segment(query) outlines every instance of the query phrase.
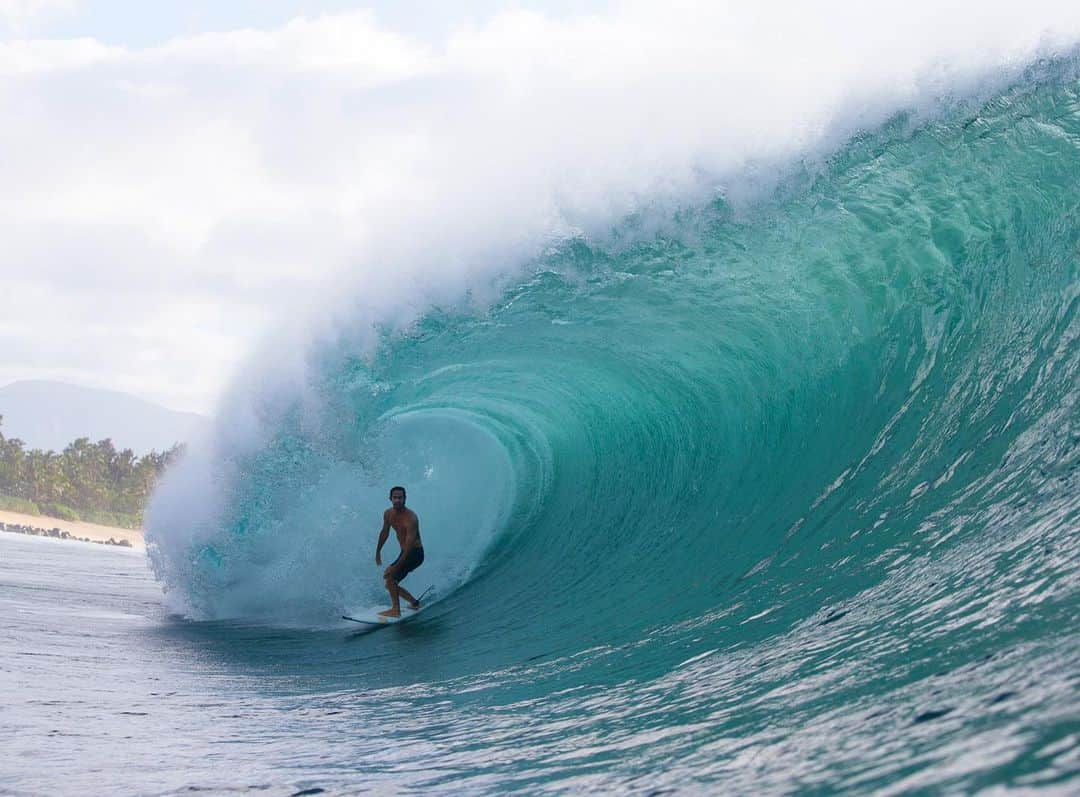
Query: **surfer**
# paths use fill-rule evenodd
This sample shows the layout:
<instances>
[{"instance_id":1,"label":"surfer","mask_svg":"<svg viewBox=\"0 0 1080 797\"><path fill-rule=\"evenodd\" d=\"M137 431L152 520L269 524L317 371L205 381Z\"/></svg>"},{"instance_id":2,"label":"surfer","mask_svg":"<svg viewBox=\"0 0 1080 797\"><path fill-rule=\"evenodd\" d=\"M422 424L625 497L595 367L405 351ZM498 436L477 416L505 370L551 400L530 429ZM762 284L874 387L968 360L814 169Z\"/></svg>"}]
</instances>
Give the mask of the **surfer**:
<instances>
[{"instance_id":1,"label":"surfer","mask_svg":"<svg viewBox=\"0 0 1080 797\"><path fill-rule=\"evenodd\" d=\"M400 599L404 597L412 610L420 609L420 603L413 595L400 585L400 581L424 562L424 554L419 529L419 519L415 512L405 507L406 491L403 486L395 486L390 489L389 497L393 507L384 511L384 522L379 536L375 560L377 565L382 566L381 550L388 538L391 527L395 530L401 550L399 556L384 572L384 582L391 598L392 605L390 609L380 612L380 616L393 617L400 617Z\"/></svg>"}]
</instances>

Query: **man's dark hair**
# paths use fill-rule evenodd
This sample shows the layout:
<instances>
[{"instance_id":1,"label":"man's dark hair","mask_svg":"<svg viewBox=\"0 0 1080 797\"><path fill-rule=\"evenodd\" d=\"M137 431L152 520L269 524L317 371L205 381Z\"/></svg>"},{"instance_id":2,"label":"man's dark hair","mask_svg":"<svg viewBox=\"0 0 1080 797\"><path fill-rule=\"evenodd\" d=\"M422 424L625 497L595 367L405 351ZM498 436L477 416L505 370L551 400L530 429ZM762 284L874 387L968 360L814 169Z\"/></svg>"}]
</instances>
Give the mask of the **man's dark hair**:
<instances>
[{"instance_id":1,"label":"man's dark hair","mask_svg":"<svg viewBox=\"0 0 1080 797\"><path fill-rule=\"evenodd\" d=\"M406 489L402 486L395 486L390 489L389 494L391 498L395 491L401 491L403 495L403 498L407 498Z\"/></svg>"}]
</instances>

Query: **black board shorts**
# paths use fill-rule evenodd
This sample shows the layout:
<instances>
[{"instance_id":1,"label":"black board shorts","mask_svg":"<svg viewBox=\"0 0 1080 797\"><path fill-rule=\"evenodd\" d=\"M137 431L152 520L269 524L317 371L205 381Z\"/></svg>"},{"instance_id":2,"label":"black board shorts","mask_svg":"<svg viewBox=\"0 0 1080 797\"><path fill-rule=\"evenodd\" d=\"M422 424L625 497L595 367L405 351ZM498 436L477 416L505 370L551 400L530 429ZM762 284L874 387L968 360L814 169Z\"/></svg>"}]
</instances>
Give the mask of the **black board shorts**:
<instances>
[{"instance_id":1,"label":"black board shorts","mask_svg":"<svg viewBox=\"0 0 1080 797\"><path fill-rule=\"evenodd\" d=\"M395 580L399 582L405 578L408 574L420 566L424 560L424 551L422 547L417 547L412 549L404 559L400 554L390 566L391 575Z\"/></svg>"}]
</instances>

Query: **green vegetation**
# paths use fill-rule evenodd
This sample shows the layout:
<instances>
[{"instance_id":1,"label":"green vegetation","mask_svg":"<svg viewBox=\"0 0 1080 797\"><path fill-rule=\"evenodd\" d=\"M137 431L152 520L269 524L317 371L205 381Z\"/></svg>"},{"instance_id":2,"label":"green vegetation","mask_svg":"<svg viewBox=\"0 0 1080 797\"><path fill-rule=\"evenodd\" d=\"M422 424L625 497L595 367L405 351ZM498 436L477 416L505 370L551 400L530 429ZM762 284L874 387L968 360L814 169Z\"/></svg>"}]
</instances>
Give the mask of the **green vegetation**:
<instances>
[{"instance_id":1,"label":"green vegetation","mask_svg":"<svg viewBox=\"0 0 1080 797\"><path fill-rule=\"evenodd\" d=\"M117 450L109 438L92 444L87 437L76 439L60 453L25 448L23 440L6 437L0 431L0 509L37 515L42 514L69 520L81 520L128 528L141 527L143 509L160 474L183 450L179 444L163 452L151 452L139 458L131 449Z\"/></svg>"},{"instance_id":2,"label":"green vegetation","mask_svg":"<svg viewBox=\"0 0 1080 797\"><path fill-rule=\"evenodd\" d=\"M0 510L3 510L38 516L42 514L40 508L32 501L3 494L0 494Z\"/></svg>"}]
</instances>

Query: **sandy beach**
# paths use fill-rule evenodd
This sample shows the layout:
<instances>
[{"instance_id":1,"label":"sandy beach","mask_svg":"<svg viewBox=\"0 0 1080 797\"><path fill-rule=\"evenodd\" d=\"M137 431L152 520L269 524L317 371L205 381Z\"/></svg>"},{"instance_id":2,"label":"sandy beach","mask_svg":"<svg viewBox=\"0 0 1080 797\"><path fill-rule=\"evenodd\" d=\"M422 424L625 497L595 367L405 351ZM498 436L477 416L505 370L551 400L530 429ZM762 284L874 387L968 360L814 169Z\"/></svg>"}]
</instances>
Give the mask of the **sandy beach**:
<instances>
[{"instance_id":1,"label":"sandy beach","mask_svg":"<svg viewBox=\"0 0 1080 797\"><path fill-rule=\"evenodd\" d=\"M56 528L62 532L67 531L73 538L86 538L92 541L105 543L110 539L117 541L127 540L133 548L144 549L145 545L141 531L83 522L76 522L40 515L36 515L0 510L0 523L8 525L28 526L33 528L49 530Z\"/></svg>"}]
</instances>

